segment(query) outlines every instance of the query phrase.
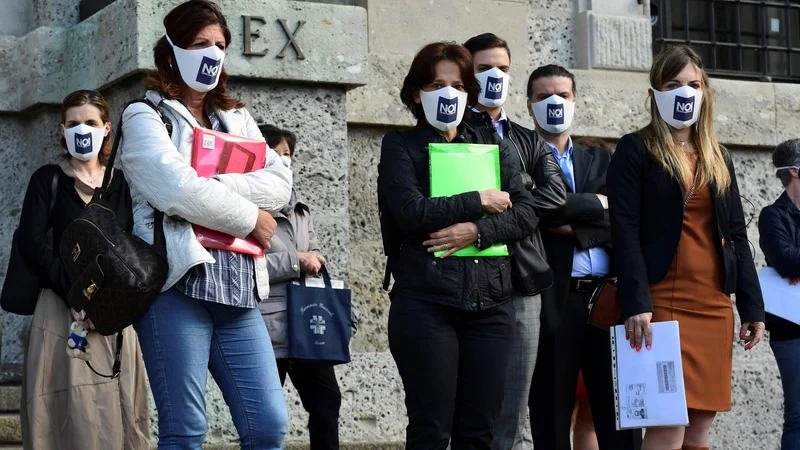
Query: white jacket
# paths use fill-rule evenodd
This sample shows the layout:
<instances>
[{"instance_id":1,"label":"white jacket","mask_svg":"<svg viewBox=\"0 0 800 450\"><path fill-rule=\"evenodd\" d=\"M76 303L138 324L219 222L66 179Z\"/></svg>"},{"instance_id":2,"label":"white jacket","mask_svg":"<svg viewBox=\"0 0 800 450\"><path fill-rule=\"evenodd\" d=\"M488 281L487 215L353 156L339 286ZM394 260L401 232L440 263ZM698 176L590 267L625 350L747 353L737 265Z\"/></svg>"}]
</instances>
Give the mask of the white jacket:
<instances>
[{"instance_id":1,"label":"white jacket","mask_svg":"<svg viewBox=\"0 0 800 450\"><path fill-rule=\"evenodd\" d=\"M165 213L164 227L170 272L162 291L169 289L194 266L203 263L215 263L213 257L198 242L190 224L196 224L241 238L248 236L256 226L258 210L277 211L289 202L292 189L292 172L282 164L277 154L272 149L267 149L266 168L247 174L224 174L210 179L199 177L191 165L193 131L199 124L181 101L166 99L158 92L148 91L146 97L159 107L172 124L171 139L162 120L150 106L141 102L130 105L123 113L123 140L120 147L119 162L129 183L133 204L134 225L132 233L149 243L153 242L154 207ZM245 108L226 111L215 110L228 133L253 139L264 140L254 120ZM269 297L269 279L264 258L256 258L255 264L258 295L263 300Z\"/></svg>"}]
</instances>

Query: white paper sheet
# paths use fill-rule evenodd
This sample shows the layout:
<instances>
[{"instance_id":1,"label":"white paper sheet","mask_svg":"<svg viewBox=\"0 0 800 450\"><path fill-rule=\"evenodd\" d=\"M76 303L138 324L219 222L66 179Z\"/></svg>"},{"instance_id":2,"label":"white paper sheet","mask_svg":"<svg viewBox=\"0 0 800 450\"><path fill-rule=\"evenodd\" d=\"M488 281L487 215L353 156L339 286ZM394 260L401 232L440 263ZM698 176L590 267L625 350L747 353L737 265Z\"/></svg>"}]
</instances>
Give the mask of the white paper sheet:
<instances>
[{"instance_id":1,"label":"white paper sheet","mask_svg":"<svg viewBox=\"0 0 800 450\"><path fill-rule=\"evenodd\" d=\"M688 426L688 415L685 394L680 345L678 321L652 323L653 342L651 351L642 348L639 353L630 348L630 342L625 339L625 325L619 325L611 329L611 341L617 423L617 430L647 427L670 426Z\"/></svg>"},{"instance_id":2,"label":"white paper sheet","mask_svg":"<svg viewBox=\"0 0 800 450\"><path fill-rule=\"evenodd\" d=\"M800 324L800 286L793 286L789 284L788 280L782 279L773 267L763 267L758 274L765 305L765 310L774 315L785 319L794 323Z\"/></svg>"}]
</instances>

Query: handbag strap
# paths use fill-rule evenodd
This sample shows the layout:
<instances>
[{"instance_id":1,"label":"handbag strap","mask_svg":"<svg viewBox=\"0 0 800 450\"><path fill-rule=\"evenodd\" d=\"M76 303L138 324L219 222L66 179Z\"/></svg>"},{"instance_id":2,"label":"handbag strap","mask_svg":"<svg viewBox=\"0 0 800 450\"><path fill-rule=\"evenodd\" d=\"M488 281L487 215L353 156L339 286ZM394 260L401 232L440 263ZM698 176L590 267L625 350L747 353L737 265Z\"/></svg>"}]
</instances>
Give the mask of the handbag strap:
<instances>
[{"instance_id":1,"label":"handbag strap","mask_svg":"<svg viewBox=\"0 0 800 450\"><path fill-rule=\"evenodd\" d=\"M685 209L691 198L695 192L697 185L700 164L699 155L695 165L695 171L691 188L684 202L683 206Z\"/></svg>"},{"instance_id":2,"label":"handbag strap","mask_svg":"<svg viewBox=\"0 0 800 450\"><path fill-rule=\"evenodd\" d=\"M332 281L329 272L324 264L321 268L319 273L321 274L324 282L325 289L333 289L332 285ZM306 287L306 282L307 276L305 273L301 273L300 282L300 286Z\"/></svg>"},{"instance_id":3,"label":"handbag strap","mask_svg":"<svg viewBox=\"0 0 800 450\"><path fill-rule=\"evenodd\" d=\"M114 362L112 368L112 374L108 375L102 374L93 368L89 361L85 361L86 365L97 375L104 378L114 379L119 377L121 370L121 351L123 343L123 333L120 331L117 335L115 357Z\"/></svg>"}]
</instances>

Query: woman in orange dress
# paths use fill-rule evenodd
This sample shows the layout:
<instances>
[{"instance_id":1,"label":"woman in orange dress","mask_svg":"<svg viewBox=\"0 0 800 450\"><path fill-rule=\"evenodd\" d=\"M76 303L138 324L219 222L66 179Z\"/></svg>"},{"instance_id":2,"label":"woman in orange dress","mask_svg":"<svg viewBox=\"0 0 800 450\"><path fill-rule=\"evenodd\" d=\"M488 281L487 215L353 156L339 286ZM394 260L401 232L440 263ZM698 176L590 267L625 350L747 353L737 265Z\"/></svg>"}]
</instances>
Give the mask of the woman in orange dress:
<instances>
[{"instance_id":1,"label":"woman in orange dress","mask_svg":"<svg viewBox=\"0 0 800 450\"><path fill-rule=\"evenodd\" d=\"M652 336L650 322L675 320L679 322L684 380L690 426L647 429L642 450L708 450L709 431L716 413L731 410L732 335L734 320L730 294L736 293L737 307L742 323L739 335L748 351L761 340L764 330L764 305L746 232L746 226L734 169L729 153L716 142L713 129L714 96L699 56L687 45L666 48L655 58L650 74L651 122L647 127L620 140L608 171L609 204L615 268L619 278L619 292L628 338L636 351L648 351L658 338Z\"/></svg>"}]
</instances>

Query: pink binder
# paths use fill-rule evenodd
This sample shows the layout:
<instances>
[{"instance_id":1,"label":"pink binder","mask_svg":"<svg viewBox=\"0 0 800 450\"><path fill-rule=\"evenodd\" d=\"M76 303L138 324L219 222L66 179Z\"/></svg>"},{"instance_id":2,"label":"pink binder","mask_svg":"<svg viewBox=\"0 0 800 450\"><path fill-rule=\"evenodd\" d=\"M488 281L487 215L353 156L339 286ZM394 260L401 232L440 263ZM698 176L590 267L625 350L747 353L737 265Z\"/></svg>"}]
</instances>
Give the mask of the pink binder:
<instances>
[{"instance_id":1,"label":"pink binder","mask_svg":"<svg viewBox=\"0 0 800 450\"><path fill-rule=\"evenodd\" d=\"M199 128L195 128L193 137L192 166L201 177L210 178L217 174L236 173L247 173L264 168L266 159L266 142L258 141L211 130ZM194 232L198 240L205 248L226 250L263 257L264 250L256 240L249 236L244 239L239 239L221 232L213 230L197 225L193 225Z\"/></svg>"}]
</instances>

